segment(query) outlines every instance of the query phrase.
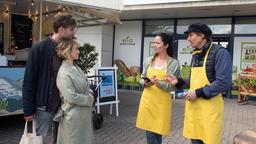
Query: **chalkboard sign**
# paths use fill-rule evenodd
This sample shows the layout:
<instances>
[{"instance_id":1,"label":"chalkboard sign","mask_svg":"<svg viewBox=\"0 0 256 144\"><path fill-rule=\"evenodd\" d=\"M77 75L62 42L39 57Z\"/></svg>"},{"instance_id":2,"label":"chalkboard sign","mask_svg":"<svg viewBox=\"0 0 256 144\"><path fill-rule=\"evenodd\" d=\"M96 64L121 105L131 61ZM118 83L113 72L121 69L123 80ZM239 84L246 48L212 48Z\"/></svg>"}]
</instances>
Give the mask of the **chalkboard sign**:
<instances>
[{"instance_id":1,"label":"chalkboard sign","mask_svg":"<svg viewBox=\"0 0 256 144\"><path fill-rule=\"evenodd\" d=\"M12 17L12 21L11 32L13 36L15 41L15 45L17 49L20 49L27 48L31 47L32 43L31 37L32 31L32 19L28 18L27 16L17 15L13 14Z\"/></svg>"}]
</instances>

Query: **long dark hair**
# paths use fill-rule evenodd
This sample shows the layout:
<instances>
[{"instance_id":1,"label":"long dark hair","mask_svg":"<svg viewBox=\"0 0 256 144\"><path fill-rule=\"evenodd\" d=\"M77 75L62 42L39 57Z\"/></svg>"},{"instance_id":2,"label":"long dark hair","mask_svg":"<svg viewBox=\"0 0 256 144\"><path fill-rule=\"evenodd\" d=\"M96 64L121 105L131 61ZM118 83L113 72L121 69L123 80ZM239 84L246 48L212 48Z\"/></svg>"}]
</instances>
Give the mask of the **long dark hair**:
<instances>
[{"instance_id":1,"label":"long dark hair","mask_svg":"<svg viewBox=\"0 0 256 144\"><path fill-rule=\"evenodd\" d=\"M167 50L167 54L171 57L172 57L172 53L173 55L172 50L172 45L173 37L172 33L167 33L169 34L165 33L159 33L155 36L159 36L163 42L165 46L166 45L168 44ZM158 55L159 54L155 53L153 58L151 62L152 64L153 62Z\"/></svg>"}]
</instances>

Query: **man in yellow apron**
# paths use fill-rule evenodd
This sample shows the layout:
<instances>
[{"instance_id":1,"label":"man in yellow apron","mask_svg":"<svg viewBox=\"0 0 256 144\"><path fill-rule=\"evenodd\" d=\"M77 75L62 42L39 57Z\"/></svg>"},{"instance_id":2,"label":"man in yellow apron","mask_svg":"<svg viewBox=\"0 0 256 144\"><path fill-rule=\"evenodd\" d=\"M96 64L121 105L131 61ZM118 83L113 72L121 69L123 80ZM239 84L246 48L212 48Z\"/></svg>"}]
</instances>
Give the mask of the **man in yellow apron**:
<instances>
[{"instance_id":1,"label":"man in yellow apron","mask_svg":"<svg viewBox=\"0 0 256 144\"><path fill-rule=\"evenodd\" d=\"M190 88L189 92L185 95L186 101L185 111L184 118L184 123L183 136L190 139L192 144L221 144L222 126L224 106L223 98L222 97L222 93L227 91L231 86L231 74L232 68L230 55L227 50L221 46L214 44L211 40L212 32L210 28L206 25L201 23L194 23L196 24L191 24L185 32L188 36L188 40L193 48L195 49L192 55L190 77L189 81L185 81L180 78L177 78L173 76L168 76L167 80L171 83L177 85L175 86L179 88L184 86L187 84Z\"/></svg>"}]
</instances>

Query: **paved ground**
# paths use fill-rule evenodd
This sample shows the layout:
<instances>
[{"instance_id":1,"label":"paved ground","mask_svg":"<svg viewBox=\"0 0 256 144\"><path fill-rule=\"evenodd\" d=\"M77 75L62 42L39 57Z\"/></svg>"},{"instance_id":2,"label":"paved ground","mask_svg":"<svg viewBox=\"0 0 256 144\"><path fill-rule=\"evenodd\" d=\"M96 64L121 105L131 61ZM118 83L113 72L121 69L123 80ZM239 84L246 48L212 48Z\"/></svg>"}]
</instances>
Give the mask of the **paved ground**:
<instances>
[{"instance_id":1,"label":"paved ground","mask_svg":"<svg viewBox=\"0 0 256 144\"><path fill-rule=\"evenodd\" d=\"M103 106L101 110L104 117L104 123L102 128L94 132L94 144L145 144L145 135L144 131L136 128L135 127L136 116L141 93L134 91L119 91L120 103L120 116L115 118L115 115L109 116L109 106ZM240 132L244 130L252 129L256 129L256 102L251 102L245 105L238 105L235 99L225 99L224 130L222 140L222 144L232 144L232 140L235 135ZM24 124L23 118L20 114L19 116L4 117L0 117L0 144L18 144L20 138L23 132ZM172 123L172 134L163 138L163 144L189 144L189 141L182 137L183 118L184 106L184 100L180 99L176 100L173 100ZM50 138L47 139L50 141Z\"/></svg>"}]
</instances>

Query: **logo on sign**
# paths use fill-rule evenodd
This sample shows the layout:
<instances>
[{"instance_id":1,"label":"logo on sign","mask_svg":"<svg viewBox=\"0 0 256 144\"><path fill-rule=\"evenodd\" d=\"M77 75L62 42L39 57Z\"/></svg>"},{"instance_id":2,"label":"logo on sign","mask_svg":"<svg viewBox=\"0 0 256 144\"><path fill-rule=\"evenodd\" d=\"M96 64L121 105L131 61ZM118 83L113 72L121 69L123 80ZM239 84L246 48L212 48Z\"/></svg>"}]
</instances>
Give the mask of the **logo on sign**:
<instances>
[{"instance_id":1,"label":"logo on sign","mask_svg":"<svg viewBox=\"0 0 256 144\"><path fill-rule=\"evenodd\" d=\"M128 36L125 38L121 40L123 41L119 44L122 45L135 45L135 42L134 44L133 39Z\"/></svg>"},{"instance_id":2,"label":"logo on sign","mask_svg":"<svg viewBox=\"0 0 256 144\"><path fill-rule=\"evenodd\" d=\"M194 50L188 45L188 46L181 49L183 50L179 53L182 54L192 54L190 53Z\"/></svg>"}]
</instances>

